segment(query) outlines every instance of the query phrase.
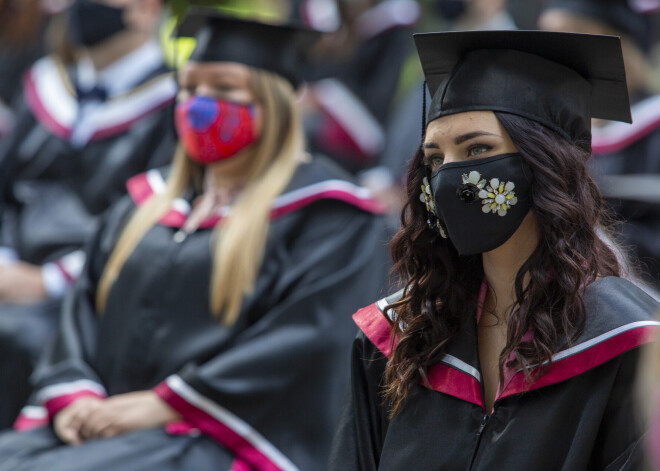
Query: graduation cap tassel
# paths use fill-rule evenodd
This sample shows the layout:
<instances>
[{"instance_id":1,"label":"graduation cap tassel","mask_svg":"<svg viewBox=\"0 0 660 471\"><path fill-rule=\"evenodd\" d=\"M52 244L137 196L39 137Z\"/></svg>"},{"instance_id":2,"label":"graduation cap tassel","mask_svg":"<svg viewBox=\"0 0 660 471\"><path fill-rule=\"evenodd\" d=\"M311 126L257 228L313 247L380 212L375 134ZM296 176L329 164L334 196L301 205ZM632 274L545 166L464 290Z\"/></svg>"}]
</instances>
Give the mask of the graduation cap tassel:
<instances>
[{"instance_id":1,"label":"graduation cap tassel","mask_svg":"<svg viewBox=\"0 0 660 471\"><path fill-rule=\"evenodd\" d=\"M422 84L422 117L421 138L423 142L425 136L426 118L426 82L425 80Z\"/></svg>"}]
</instances>

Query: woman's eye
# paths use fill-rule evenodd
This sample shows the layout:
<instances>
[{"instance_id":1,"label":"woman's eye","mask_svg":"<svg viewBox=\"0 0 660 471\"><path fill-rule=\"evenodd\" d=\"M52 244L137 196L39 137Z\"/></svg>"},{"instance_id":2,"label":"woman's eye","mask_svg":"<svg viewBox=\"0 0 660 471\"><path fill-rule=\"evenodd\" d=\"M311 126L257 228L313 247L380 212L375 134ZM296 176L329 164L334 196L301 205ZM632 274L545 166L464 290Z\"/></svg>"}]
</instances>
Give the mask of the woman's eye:
<instances>
[{"instance_id":1,"label":"woman's eye","mask_svg":"<svg viewBox=\"0 0 660 471\"><path fill-rule=\"evenodd\" d=\"M225 84L220 84L215 86L215 90L221 93L227 93L231 92L236 88L231 85Z\"/></svg>"},{"instance_id":2,"label":"woman's eye","mask_svg":"<svg viewBox=\"0 0 660 471\"><path fill-rule=\"evenodd\" d=\"M435 171L438 168L443 165L444 161L444 158L436 155L437 156L433 156L425 157L423 162L425 166L429 167L431 171Z\"/></svg>"},{"instance_id":3,"label":"woman's eye","mask_svg":"<svg viewBox=\"0 0 660 471\"><path fill-rule=\"evenodd\" d=\"M482 145L473 145L475 146L471 146L468 150L468 154L470 157L479 155L484 153L490 150L492 146Z\"/></svg>"}]
</instances>

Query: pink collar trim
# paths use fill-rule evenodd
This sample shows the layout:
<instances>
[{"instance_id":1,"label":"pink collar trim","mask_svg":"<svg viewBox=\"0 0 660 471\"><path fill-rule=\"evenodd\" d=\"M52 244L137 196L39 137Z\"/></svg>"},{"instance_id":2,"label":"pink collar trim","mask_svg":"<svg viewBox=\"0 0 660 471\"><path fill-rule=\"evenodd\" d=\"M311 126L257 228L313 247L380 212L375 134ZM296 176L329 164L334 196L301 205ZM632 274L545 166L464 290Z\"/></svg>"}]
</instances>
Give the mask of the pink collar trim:
<instances>
[{"instance_id":1,"label":"pink collar trim","mask_svg":"<svg viewBox=\"0 0 660 471\"><path fill-rule=\"evenodd\" d=\"M327 199L341 201L373 214L382 214L386 211L382 204L373 198L370 191L364 188L343 180L326 180L287 192L277 197L273 202L270 218L273 220L296 211L317 201ZM156 168L135 176L128 180L127 189L136 206L141 206L152 194L160 194L164 191L166 183L161 173ZM176 198L173 203L172 208L160 219L159 224L170 227L181 228L191 210L190 203L182 198ZM223 207L219 212L203 221L200 225L201 230L213 227L230 213L230 207Z\"/></svg>"},{"instance_id":2,"label":"pink collar trim","mask_svg":"<svg viewBox=\"0 0 660 471\"><path fill-rule=\"evenodd\" d=\"M633 123L612 122L601 128L592 128L592 151L593 155L598 155L614 153L618 152L631 145L657 129L660 128L660 94L649 98L638 103L633 106L631 111L633 119Z\"/></svg>"},{"instance_id":3,"label":"pink collar trim","mask_svg":"<svg viewBox=\"0 0 660 471\"><path fill-rule=\"evenodd\" d=\"M495 405L501 399L562 382L603 364L627 351L652 341L660 326L660 321L637 321L616 328L553 355L553 362L546 372L533 383L529 384L521 370L505 369L504 380L500 385L496 394ZM481 391L481 376L478 370L461 360L450 355L445 355L441 362L429 368L427 376L432 389L480 406L484 409ZM386 298L356 312L353 316L354 321L363 333L386 358L390 358L398 340L393 335L390 323L382 310L387 304ZM485 283L482 283L479 296L480 310L485 299ZM533 333L530 329L523 337L522 342L530 342L533 338Z\"/></svg>"},{"instance_id":4,"label":"pink collar trim","mask_svg":"<svg viewBox=\"0 0 660 471\"><path fill-rule=\"evenodd\" d=\"M176 84L170 72L159 76L127 93L108 100L80 123L76 123L79 110L79 104L62 64L51 57L45 57L36 62L25 75L23 81L24 98L33 115L40 124L55 136L67 141L71 140L74 127L81 127L86 140L82 144L113 136L125 132L139 120L173 103L176 95Z\"/></svg>"}]
</instances>

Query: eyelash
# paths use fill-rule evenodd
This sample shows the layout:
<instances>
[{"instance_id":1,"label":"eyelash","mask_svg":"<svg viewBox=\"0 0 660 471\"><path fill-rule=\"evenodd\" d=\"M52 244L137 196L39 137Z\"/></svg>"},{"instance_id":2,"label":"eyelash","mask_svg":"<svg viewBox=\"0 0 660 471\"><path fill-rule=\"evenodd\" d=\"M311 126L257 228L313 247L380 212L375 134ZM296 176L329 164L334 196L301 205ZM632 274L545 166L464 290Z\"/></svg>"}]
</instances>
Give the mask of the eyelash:
<instances>
[{"instance_id":1,"label":"eyelash","mask_svg":"<svg viewBox=\"0 0 660 471\"><path fill-rule=\"evenodd\" d=\"M431 156L425 156L423 160L423 165L429 167L433 166L433 162L436 158L440 160L440 166L444 162L444 158L437 155L433 155Z\"/></svg>"},{"instance_id":2,"label":"eyelash","mask_svg":"<svg viewBox=\"0 0 660 471\"><path fill-rule=\"evenodd\" d=\"M489 151L493 148L491 145L485 144L473 144L468 147L466 151L468 158L480 155ZM429 167L438 167L444 163L444 158L437 154L429 156L425 156L423 159L423 165ZM483 149L483 152L472 154L474 149ZM437 158L440 162L435 164L432 162Z\"/></svg>"},{"instance_id":3,"label":"eyelash","mask_svg":"<svg viewBox=\"0 0 660 471\"><path fill-rule=\"evenodd\" d=\"M221 93L228 93L234 90L236 88L232 85L224 84L220 84L214 86L216 92ZM197 85L193 84L185 84L180 87L184 90L192 95L196 93Z\"/></svg>"},{"instance_id":4,"label":"eyelash","mask_svg":"<svg viewBox=\"0 0 660 471\"><path fill-rule=\"evenodd\" d=\"M468 157L469 157L483 153L487 152L492 149L492 146L485 144L475 144L468 147L467 151ZM480 148L484 149L484 151L477 154L472 154L473 149L478 149Z\"/></svg>"}]
</instances>

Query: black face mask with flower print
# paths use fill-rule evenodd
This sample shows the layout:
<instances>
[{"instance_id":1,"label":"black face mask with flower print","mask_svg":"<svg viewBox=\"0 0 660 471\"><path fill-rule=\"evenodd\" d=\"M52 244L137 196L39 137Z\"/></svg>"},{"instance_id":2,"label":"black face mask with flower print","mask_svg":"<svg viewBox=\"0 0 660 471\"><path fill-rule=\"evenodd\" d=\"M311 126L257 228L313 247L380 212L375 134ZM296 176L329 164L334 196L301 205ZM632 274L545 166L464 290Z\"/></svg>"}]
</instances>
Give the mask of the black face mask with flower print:
<instances>
[{"instance_id":1,"label":"black face mask with flower print","mask_svg":"<svg viewBox=\"0 0 660 471\"><path fill-rule=\"evenodd\" d=\"M430 177L430 185L438 219L460 255L471 255L485 252L495 249L507 241L518 228L532 205L531 197L532 171L517 152L468 161L447 163L438 168Z\"/></svg>"}]
</instances>

